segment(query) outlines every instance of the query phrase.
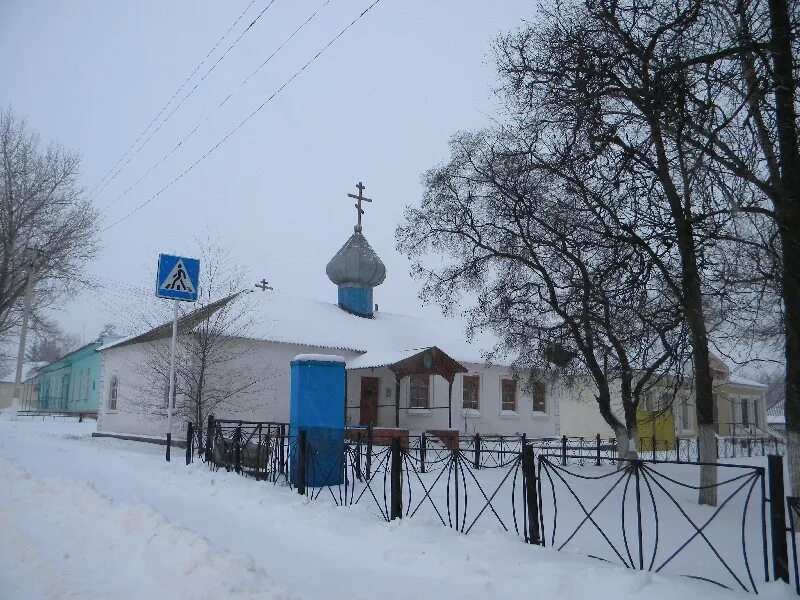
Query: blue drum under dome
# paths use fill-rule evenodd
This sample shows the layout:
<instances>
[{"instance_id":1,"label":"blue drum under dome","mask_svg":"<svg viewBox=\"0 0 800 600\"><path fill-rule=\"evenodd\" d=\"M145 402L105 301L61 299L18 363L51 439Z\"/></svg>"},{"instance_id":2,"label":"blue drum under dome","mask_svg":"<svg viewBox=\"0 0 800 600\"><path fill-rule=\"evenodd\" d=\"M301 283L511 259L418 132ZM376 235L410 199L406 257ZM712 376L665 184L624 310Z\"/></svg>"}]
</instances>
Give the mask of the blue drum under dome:
<instances>
[{"instance_id":1,"label":"blue drum under dome","mask_svg":"<svg viewBox=\"0 0 800 600\"><path fill-rule=\"evenodd\" d=\"M385 280L386 274L385 266L370 245L361 231L357 229L329 262L326 268L326 273L330 280L338 286L338 305L344 310L360 316L369 318L373 317L373 288L379 285Z\"/></svg>"}]
</instances>

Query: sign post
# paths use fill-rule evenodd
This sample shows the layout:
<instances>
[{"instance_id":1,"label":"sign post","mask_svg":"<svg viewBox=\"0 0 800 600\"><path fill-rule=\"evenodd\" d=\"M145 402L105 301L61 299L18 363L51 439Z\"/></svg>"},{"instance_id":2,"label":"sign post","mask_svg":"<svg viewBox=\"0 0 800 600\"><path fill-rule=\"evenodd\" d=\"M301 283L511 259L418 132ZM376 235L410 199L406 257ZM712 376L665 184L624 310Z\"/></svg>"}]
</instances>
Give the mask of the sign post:
<instances>
[{"instance_id":1,"label":"sign post","mask_svg":"<svg viewBox=\"0 0 800 600\"><path fill-rule=\"evenodd\" d=\"M198 294L199 280L199 259L160 254L159 259L156 292L157 297L172 299L174 303L174 307L171 344L167 408L166 461L170 461L172 421L175 391L175 362L178 316L178 301L185 301L195 302Z\"/></svg>"}]
</instances>

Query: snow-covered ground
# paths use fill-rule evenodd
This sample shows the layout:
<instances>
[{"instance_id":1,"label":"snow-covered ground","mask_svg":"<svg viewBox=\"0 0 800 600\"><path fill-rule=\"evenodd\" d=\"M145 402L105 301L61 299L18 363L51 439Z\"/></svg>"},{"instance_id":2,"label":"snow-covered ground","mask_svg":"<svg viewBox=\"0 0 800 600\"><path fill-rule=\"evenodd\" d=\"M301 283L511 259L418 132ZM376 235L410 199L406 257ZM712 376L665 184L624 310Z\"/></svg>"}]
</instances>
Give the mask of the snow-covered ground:
<instances>
[{"instance_id":1,"label":"snow-covered ground","mask_svg":"<svg viewBox=\"0 0 800 600\"><path fill-rule=\"evenodd\" d=\"M0 598L231 598L476 598L652 598L745 596L687 578L624 569L570 553L526 545L519 536L491 530L462 535L424 517L382 523L367 504L338 508L325 501L310 501L287 489L222 471L213 473L200 463L186 467L181 460L165 463L161 446L90 437L95 423L8 421L0 417ZM769 597L794 598L791 587L773 582L759 588Z\"/></svg>"}]
</instances>

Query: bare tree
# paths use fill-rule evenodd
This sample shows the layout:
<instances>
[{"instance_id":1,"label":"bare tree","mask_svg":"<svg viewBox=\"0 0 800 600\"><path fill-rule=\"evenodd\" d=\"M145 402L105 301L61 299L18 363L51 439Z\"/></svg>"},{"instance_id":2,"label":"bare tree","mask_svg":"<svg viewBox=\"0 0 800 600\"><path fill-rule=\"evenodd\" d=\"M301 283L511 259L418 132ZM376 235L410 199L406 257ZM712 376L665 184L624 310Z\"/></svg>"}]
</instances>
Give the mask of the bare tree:
<instances>
[{"instance_id":1,"label":"bare tree","mask_svg":"<svg viewBox=\"0 0 800 600\"><path fill-rule=\"evenodd\" d=\"M399 249L415 258L414 270L424 281L423 294L446 308L457 305L463 292L473 292L479 300L467 313L472 328L490 328L501 337L497 351L513 355L517 369L538 378L554 370L567 379L588 374L595 386L598 410L608 425L616 432L620 456L629 454L628 440L637 439L637 406L653 385L680 387L686 346L681 313L660 290L659 275L647 253L633 245L620 243L596 222L597 216L579 196L585 192L541 162L544 147L530 140L542 140L545 129L530 124L522 130L457 135L451 143L451 159L446 165L428 172L422 208L406 210L405 222L397 231ZM616 383L621 387L622 416L612 410L612 388ZM431 253L439 257L433 267L425 261Z\"/></svg>"},{"instance_id":2,"label":"bare tree","mask_svg":"<svg viewBox=\"0 0 800 600\"><path fill-rule=\"evenodd\" d=\"M0 109L0 342L21 324L22 303L29 266L24 257L28 248L38 248L36 293L34 299L32 322L35 330L44 309L70 294L80 285L83 266L96 252L96 236L93 227L97 214L78 183L80 159L78 155L54 143L43 148L37 136L29 131L26 121L18 117L9 109Z\"/></svg>"},{"instance_id":3,"label":"bare tree","mask_svg":"<svg viewBox=\"0 0 800 600\"><path fill-rule=\"evenodd\" d=\"M81 346L81 340L77 335L71 334L65 331L55 322L47 321L39 325L34 338L32 342L26 350L26 360L39 362L40 361L52 362Z\"/></svg>"},{"instance_id":4,"label":"bare tree","mask_svg":"<svg viewBox=\"0 0 800 600\"><path fill-rule=\"evenodd\" d=\"M256 323L256 302L248 290L242 290L241 282L246 280L240 269L233 267L229 252L214 240L201 241L201 293L196 304L182 303L176 354L174 415L179 419L190 420L196 425L198 448L203 444L203 424L209 414L232 413L252 410L256 399L263 404L272 375L272 368L262 362L257 351L258 341L253 334L253 327ZM168 401L171 323L163 312L161 316L165 321L142 336L146 349L140 362L136 366L143 380L134 409L149 416L166 416Z\"/></svg>"},{"instance_id":5,"label":"bare tree","mask_svg":"<svg viewBox=\"0 0 800 600\"><path fill-rule=\"evenodd\" d=\"M715 437L713 427L713 380L710 359L710 320L719 307L709 308L710 297L731 298L726 288L730 280L720 277L718 240L736 241L737 212L731 209L727 178L719 177L696 129L714 126L713 92L696 99L692 93L704 84L704 71L692 67L714 58L704 42L714 36L715 23L704 10L704 0L664 2L657 0L589 0L575 4L556 4L552 10L542 12L540 20L501 40L501 72L508 78L515 116L521 119L539 118L559 126L574 136L587 174L575 171L577 185L594 185L593 176L619 190L610 201L596 204L611 234L649 253L666 289L681 310L691 341L701 460L710 464L701 469L701 503L716 503ZM758 196L742 196L739 203L760 203ZM593 201L603 197L594 193Z\"/></svg>"}]
</instances>

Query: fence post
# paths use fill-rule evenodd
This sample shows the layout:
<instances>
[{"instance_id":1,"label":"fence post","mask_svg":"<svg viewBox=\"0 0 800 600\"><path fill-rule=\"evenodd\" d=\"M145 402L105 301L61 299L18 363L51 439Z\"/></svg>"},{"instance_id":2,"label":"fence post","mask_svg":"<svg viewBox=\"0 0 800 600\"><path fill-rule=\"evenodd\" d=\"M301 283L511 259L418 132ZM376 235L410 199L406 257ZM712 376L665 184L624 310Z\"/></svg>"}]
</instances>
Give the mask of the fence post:
<instances>
[{"instance_id":1,"label":"fence post","mask_svg":"<svg viewBox=\"0 0 800 600\"><path fill-rule=\"evenodd\" d=\"M681 462L680 450L680 446L681 438L677 437L675 438L676 444L676 460L677 462Z\"/></svg>"},{"instance_id":2,"label":"fence post","mask_svg":"<svg viewBox=\"0 0 800 600\"><path fill-rule=\"evenodd\" d=\"M453 469L454 494L455 506L455 527L458 532L459 530L459 524L458 520L459 510L459 499L458 470L460 457L460 453L458 449L452 451Z\"/></svg>"},{"instance_id":3,"label":"fence post","mask_svg":"<svg viewBox=\"0 0 800 600\"><path fill-rule=\"evenodd\" d=\"M213 455L213 448L214 426L214 415L209 413L207 420L207 428L205 449L205 453L206 463L211 462Z\"/></svg>"},{"instance_id":4,"label":"fence post","mask_svg":"<svg viewBox=\"0 0 800 600\"><path fill-rule=\"evenodd\" d=\"M525 542L537 545L541 543L539 525L538 504L534 454L532 446L523 445L522 450L522 463L526 506L528 521L528 534Z\"/></svg>"},{"instance_id":5,"label":"fence post","mask_svg":"<svg viewBox=\"0 0 800 600\"><path fill-rule=\"evenodd\" d=\"M186 446L186 465L188 465L192 462L193 448L193 424L190 419L187 423Z\"/></svg>"},{"instance_id":6,"label":"fence post","mask_svg":"<svg viewBox=\"0 0 800 600\"><path fill-rule=\"evenodd\" d=\"M770 511L771 539L773 566L773 579L789 583L788 558L788 551L786 537L785 494L783 472L783 461L781 457L776 455L769 455L768 460L768 476Z\"/></svg>"},{"instance_id":7,"label":"fence post","mask_svg":"<svg viewBox=\"0 0 800 600\"><path fill-rule=\"evenodd\" d=\"M391 443L391 500L391 520L402 518L402 455L399 437L393 437Z\"/></svg>"},{"instance_id":8,"label":"fence post","mask_svg":"<svg viewBox=\"0 0 800 600\"><path fill-rule=\"evenodd\" d=\"M373 432L372 427L373 426L369 425L367 431L367 444L366 467L366 479L370 481L371 475L371 467L373 448Z\"/></svg>"},{"instance_id":9,"label":"fence post","mask_svg":"<svg viewBox=\"0 0 800 600\"><path fill-rule=\"evenodd\" d=\"M642 463L639 459L632 462L635 470L635 488L636 496L637 524L638 555L639 559L639 569L644 570L643 537L641 502L640 475L640 468Z\"/></svg>"},{"instance_id":10,"label":"fence post","mask_svg":"<svg viewBox=\"0 0 800 600\"><path fill-rule=\"evenodd\" d=\"M600 433L596 434L596 465L599 466L601 465L601 438Z\"/></svg>"},{"instance_id":11,"label":"fence post","mask_svg":"<svg viewBox=\"0 0 800 600\"><path fill-rule=\"evenodd\" d=\"M235 460L234 467L236 472L239 473L241 472L241 425L236 427L234 435L234 452Z\"/></svg>"},{"instance_id":12,"label":"fence post","mask_svg":"<svg viewBox=\"0 0 800 600\"><path fill-rule=\"evenodd\" d=\"M657 441L655 435L651 435L651 441L652 447L651 445L652 453L652 461L656 461L657 457L656 450L656 445Z\"/></svg>"},{"instance_id":13,"label":"fence post","mask_svg":"<svg viewBox=\"0 0 800 600\"><path fill-rule=\"evenodd\" d=\"M480 434L476 433L474 437L474 442L475 446L474 451L474 468L479 470L480 466L481 446L480 448L481 441Z\"/></svg>"},{"instance_id":14,"label":"fence post","mask_svg":"<svg viewBox=\"0 0 800 600\"><path fill-rule=\"evenodd\" d=\"M748 437L747 440L747 445L748 457L752 457L752 438Z\"/></svg>"},{"instance_id":15,"label":"fence post","mask_svg":"<svg viewBox=\"0 0 800 600\"><path fill-rule=\"evenodd\" d=\"M279 428L279 472L280 475L285 475L286 469L286 458L285 451L286 437L285 433L286 433L285 425L281 424Z\"/></svg>"},{"instance_id":16,"label":"fence post","mask_svg":"<svg viewBox=\"0 0 800 600\"><path fill-rule=\"evenodd\" d=\"M789 530L791 534L792 546L793 569L795 577L795 590L796 594L800 595L800 570L798 570L797 550L796 531L796 527L795 516L799 507L798 506L798 497L788 497L787 501L789 517Z\"/></svg>"},{"instance_id":17,"label":"fence post","mask_svg":"<svg viewBox=\"0 0 800 600\"><path fill-rule=\"evenodd\" d=\"M766 454L765 449L765 445L764 438L762 437L760 438L761 448L761 456L765 456Z\"/></svg>"},{"instance_id":18,"label":"fence post","mask_svg":"<svg viewBox=\"0 0 800 600\"><path fill-rule=\"evenodd\" d=\"M171 455L171 432L167 432L166 437L166 461L170 463Z\"/></svg>"},{"instance_id":19,"label":"fence post","mask_svg":"<svg viewBox=\"0 0 800 600\"><path fill-rule=\"evenodd\" d=\"M356 451L355 470L356 480L361 481L362 479L361 465L362 443L362 434L359 430L357 433Z\"/></svg>"},{"instance_id":20,"label":"fence post","mask_svg":"<svg viewBox=\"0 0 800 600\"><path fill-rule=\"evenodd\" d=\"M306 431L302 429L298 431L297 440L297 452L298 462L296 471L297 473L297 480L296 482L298 494L305 495L306 485L307 448L306 439Z\"/></svg>"},{"instance_id":21,"label":"fence post","mask_svg":"<svg viewBox=\"0 0 800 600\"><path fill-rule=\"evenodd\" d=\"M562 466L566 466L567 464L567 436L563 434L562 439Z\"/></svg>"},{"instance_id":22,"label":"fence post","mask_svg":"<svg viewBox=\"0 0 800 600\"><path fill-rule=\"evenodd\" d=\"M696 454L697 458L696 461L700 463L700 444L699 433L698 436L695 438L696 442L695 446L696 448ZM687 461L687 462L691 462L691 457L687 455L688 460Z\"/></svg>"},{"instance_id":23,"label":"fence post","mask_svg":"<svg viewBox=\"0 0 800 600\"><path fill-rule=\"evenodd\" d=\"M421 473L426 473L426 447L427 441L425 432L423 431L421 435L420 442L420 469Z\"/></svg>"}]
</instances>

